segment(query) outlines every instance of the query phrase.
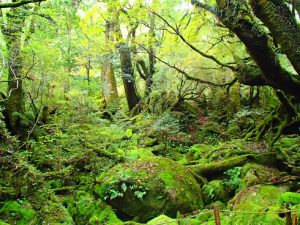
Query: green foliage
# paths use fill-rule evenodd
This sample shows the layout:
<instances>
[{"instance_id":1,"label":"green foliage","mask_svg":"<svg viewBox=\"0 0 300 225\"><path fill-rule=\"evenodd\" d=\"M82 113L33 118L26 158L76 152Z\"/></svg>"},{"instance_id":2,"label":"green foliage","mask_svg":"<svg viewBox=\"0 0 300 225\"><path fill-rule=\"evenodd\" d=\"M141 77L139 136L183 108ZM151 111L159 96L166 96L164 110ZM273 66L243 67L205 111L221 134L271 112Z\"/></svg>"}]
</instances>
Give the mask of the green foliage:
<instances>
[{"instance_id":1,"label":"green foliage","mask_svg":"<svg viewBox=\"0 0 300 225\"><path fill-rule=\"evenodd\" d=\"M153 127L154 131L161 135L163 135L166 139L167 137L167 136L176 134L180 132L180 125L179 120L169 113L164 113L153 125Z\"/></svg>"},{"instance_id":2,"label":"green foliage","mask_svg":"<svg viewBox=\"0 0 300 225\"><path fill-rule=\"evenodd\" d=\"M224 180L224 185L228 187L232 190L235 190L236 192L241 191L239 190L243 187L242 184L241 173L242 167L235 167L235 168L228 170L225 172L223 173L229 177L229 178Z\"/></svg>"},{"instance_id":3,"label":"green foliage","mask_svg":"<svg viewBox=\"0 0 300 225\"><path fill-rule=\"evenodd\" d=\"M110 185L97 186L95 192L104 200L112 200L117 198L121 198L126 194L126 190L134 193L134 196L141 200L143 199L143 196L147 194L147 192L148 188L140 184L136 181L132 179L128 173L120 167L119 168L119 177L115 177L110 181ZM101 179L102 176L101 176L97 179Z\"/></svg>"},{"instance_id":4,"label":"green foliage","mask_svg":"<svg viewBox=\"0 0 300 225\"><path fill-rule=\"evenodd\" d=\"M279 106L279 102L271 87L258 87L256 104L247 103L250 97L249 87L237 83L228 89L217 87L232 80L237 75L223 66L216 69L216 60L201 56L194 49L198 49L220 61L236 67L235 72L239 69L234 54L243 59L247 65L254 66L252 61L248 61L249 55L240 41L226 29L217 29L214 25L219 22L210 13L195 12L188 2L177 0L94 1L60 0L49 0L39 4L32 4L16 9L2 9L1 24L9 26L8 15L14 12L16 33L12 28L5 41L5 28L0 33L0 45L2 66L0 88L7 97L9 64L19 52L11 48L11 42L20 38L21 46L12 46L20 51L20 77L23 87L22 94L25 100L24 113L14 112L13 119L18 119L22 128L35 128L33 133L25 133L31 137L23 143L9 133L5 123L6 102L5 96L1 96L0 135L0 224L39 224L41 219L47 219L45 223L78 224L124 224L116 215L113 209L101 201L112 202L127 199L130 204L122 206L124 210L128 208L133 211L133 215L145 213L136 219L145 222L162 212L175 217L178 211L184 210L188 213L203 208L202 194L208 204L218 200L226 204L233 191L240 191L242 186L273 182L273 177L282 179L281 172L253 164L228 170L223 176L204 185L202 192L193 176L182 165L178 165L174 160L184 164L207 164L255 152L266 151L268 147L245 143L241 140L223 141L240 137L271 109ZM140 115L130 118L125 99L118 48L121 41L130 45L137 89L140 95L145 92L145 80L140 78L135 67L138 60L144 60L149 73L149 49L155 53L156 60L151 93L143 98ZM266 212L265 205L270 205L266 214L257 218L253 216L221 214L222 224L282 224L283 220L279 218L272 207L279 191L273 187L258 188L254 186L239 193L236 199L248 199L239 205L233 203L236 210L250 210L254 212ZM114 106L113 113L107 115L108 109L101 93L103 65L107 54L111 54L110 61L114 66L120 100ZM299 135L280 138L274 146L277 158L285 163L293 175L299 175ZM285 192L278 199L279 204L292 204L295 209L300 202L297 193ZM275 60L290 73L297 75L287 57L278 53ZM212 216L208 214L185 223L187 224L214 224ZM110 19L114 23L112 38L106 36L104 23ZM178 224L170 218L161 215L148 224L168 222ZM240 2L235 7L242 17L248 8ZM41 111L45 106L49 108L47 121L41 121ZM262 35L266 28L253 26L254 34ZM41 195L29 195L30 191L40 186ZM187 82L181 70L190 76ZM155 158L153 154L161 155L167 158ZM207 178L198 177L202 184ZM17 196L29 199L15 200ZM187 47L183 40L194 46ZM112 167L117 170L111 177ZM209 81L197 83L192 80ZM169 25L177 29L174 33ZM101 200L94 197L95 192ZM245 18L249 23L252 18Z\"/></svg>"}]
</instances>

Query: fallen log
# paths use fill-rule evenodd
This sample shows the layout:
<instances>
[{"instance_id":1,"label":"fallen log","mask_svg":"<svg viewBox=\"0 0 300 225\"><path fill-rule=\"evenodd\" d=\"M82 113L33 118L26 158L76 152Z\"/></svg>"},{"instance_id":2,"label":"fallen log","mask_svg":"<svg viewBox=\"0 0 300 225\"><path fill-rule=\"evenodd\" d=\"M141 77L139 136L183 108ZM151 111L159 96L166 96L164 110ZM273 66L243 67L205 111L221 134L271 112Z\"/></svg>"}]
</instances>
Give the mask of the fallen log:
<instances>
[{"instance_id":1,"label":"fallen log","mask_svg":"<svg viewBox=\"0 0 300 225\"><path fill-rule=\"evenodd\" d=\"M253 160L254 156L253 154L248 154L246 155L238 156L234 157L221 161L214 162L206 164L202 164L187 166L192 172L200 176L211 177L221 174L228 170L238 166L241 166L250 161Z\"/></svg>"},{"instance_id":2,"label":"fallen log","mask_svg":"<svg viewBox=\"0 0 300 225\"><path fill-rule=\"evenodd\" d=\"M278 160L275 152L265 152L267 153L253 154L246 154L238 156L236 156L220 161L213 162L204 164L190 165L187 166L193 173L199 175L197 176L212 177L224 174L224 172L228 170L238 166L242 166L248 162L250 161L254 162L258 164L274 167L280 166L280 164L278 164Z\"/></svg>"}]
</instances>

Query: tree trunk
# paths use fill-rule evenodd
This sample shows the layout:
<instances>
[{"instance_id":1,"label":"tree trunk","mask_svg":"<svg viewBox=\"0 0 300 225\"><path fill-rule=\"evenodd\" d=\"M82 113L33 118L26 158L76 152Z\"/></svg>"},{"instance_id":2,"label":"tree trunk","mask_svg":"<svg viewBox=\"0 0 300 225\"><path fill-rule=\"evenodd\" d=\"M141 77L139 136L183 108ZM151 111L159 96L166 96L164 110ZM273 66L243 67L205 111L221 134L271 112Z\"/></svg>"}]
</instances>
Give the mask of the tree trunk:
<instances>
[{"instance_id":1,"label":"tree trunk","mask_svg":"<svg viewBox=\"0 0 300 225\"><path fill-rule=\"evenodd\" d=\"M7 111L8 112L9 128L14 134L20 134L21 122L21 116L24 112L24 98L21 73L22 69L22 59L20 54L21 48L21 40L22 30L25 20L24 11L23 7L11 9L7 14L7 23L2 26L2 30L6 43L9 54L8 55L8 99L6 103Z\"/></svg>"},{"instance_id":2,"label":"tree trunk","mask_svg":"<svg viewBox=\"0 0 300 225\"><path fill-rule=\"evenodd\" d=\"M134 70L132 65L131 54L130 49L128 45L122 42L119 46L120 59L121 63L122 76L125 92L128 105L130 111L132 111L139 103L140 102L140 98L137 93L135 83L134 74Z\"/></svg>"},{"instance_id":3,"label":"tree trunk","mask_svg":"<svg viewBox=\"0 0 300 225\"><path fill-rule=\"evenodd\" d=\"M252 0L252 8L256 16L261 19L271 32L273 37L282 47L283 52L285 53L295 69L300 76L300 30L292 13L288 7L283 1L273 0Z\"/></svg>"},{"instance_id":4,"label":"tree trunk","mask_svg":"<svg viewBox=\"0 0 300 225\"><path fill-rule=\"evenodd\" d=\"M105 102L107 108L112 111L115 111L118 104L118 94L115 76L114 73L114 69L113 65L111 61L112 55L113 53L111 47L110 47L114 40L114 22L110 20L107 20L106 23L105 38L106 36L106 46L108 50L108 54L106 54L103 58L101 74L102 88L102 92Z\"/></svg>"},{"instance_id":5,"label":"tree trunk","mask_svg":"<svg viewBox=\"0 0 300 225\"><path fill-rule=\"evenodd\" d=\"M155 57L155 50L154 46L155 38L155 14L154 16L151 12L150 14L150 27L148 40L149 52L149 76L147 77L146 84L146 90L145 95L147 96L151 93L153 84L153 78L155 71L156 58Z\"/></svg>"},{"instance_id":6,"label":"tree trunk","mask_svg":"<svg viewBox=\"0 0 300 225\"><path fill-rule=\"evenodd\" d=\"M110 59L111 55L109 54L105 56L104 57L104 61L102 65L101 76L102 88L102 92L105 102L107 108L114 111L118 103L118 95L116 81L114 73L114 69L113 65L110 61Z\"/></svg>"},{"instance_id":7,"label":"tree trunk","mask_svg":"<svg viewBox=\"0 0 300 225\"><path fill-rule=\"evenodd\" d=\"M246 1L236 0L229 1L225 0L216 0L220 10L219 16L220 20L231 30L235 33L248 49L249 53L253 59L260 68L263 73L264 78L273 88L281 90L288 94L296 97L300 100L300 81L296 79L287 71L282 67L278 61L274 46L272 44L272 40L266 32L264 28L258 23L256 19L247 6Z\"/></svg>"}]
</instances>

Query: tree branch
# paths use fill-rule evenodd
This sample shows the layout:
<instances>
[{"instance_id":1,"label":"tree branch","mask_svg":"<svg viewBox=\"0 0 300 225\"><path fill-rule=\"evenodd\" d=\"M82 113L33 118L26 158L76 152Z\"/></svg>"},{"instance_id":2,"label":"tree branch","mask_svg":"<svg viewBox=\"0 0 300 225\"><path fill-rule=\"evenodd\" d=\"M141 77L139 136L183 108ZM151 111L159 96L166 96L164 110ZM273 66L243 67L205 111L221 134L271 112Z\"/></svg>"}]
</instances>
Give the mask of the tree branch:
<instances>
[{"instance_id":1,"label":"tree branch","mask_svg":"<svg viewBox=\"0 0 300 225\"><path fill-rule=\"evenodd\" d=\"M191 0L191 4L196 6L197 7L204 9L204 10L208 11L217 16L219 16L218 8L217 8L213 6L208 5L200 2L196 0Z\"/></svg>"},{"instance_id":2,"label":"tree branch","mask_svg":"<svg viewBox=\"0 0 300 225\"><path fill-rule=\"evenodd\" d=\"M45 0L21 0L16 2L0 3L0 8L13 8L21 6L26 4L33 3L40 3L44 1L47 1Z\"/></svg>"},{"instance_id":3,"label":"tree branch","mask_svg":"<svg viewBox=\"0 0 300 225\"><path fill-rule=\"evenodd\" d=\"M219 65L223 67L231 69L232 71L236 71L236 68L227 64L223 63L213 56L211 55L209 55L201 51L196 47L188 41L185 38L180 32L177 26L174 27L174 26L169 23L166 19L157 13L148 9L150 12L159 18L171 29L172 29L175 34L186 44L193 50L202 56L206 58L210 59Z\"/></svg>"},{"instance_id":4,"label":"tree branch","mask_svg":"<svg viewBox=\"0 0 300 225\"><path fill-rule=\"evenodd\" d=\"M153 55L157 60L164 64L180 73L180 74L184 75L187 80L195 81L196 82L211 85L211 86L222 87L226 86L232 83L232 81L231 81L228 83L223 84L219 84L212 82L200 79L200 78L193 77L191 76L185 71L181 69L174 65L172 65L169 63L163 60L155 55ZM137 45L146 51L150 54L152 53L146 48L145 47L138 43L136 43Z\"/></svg>"}]
</instances>

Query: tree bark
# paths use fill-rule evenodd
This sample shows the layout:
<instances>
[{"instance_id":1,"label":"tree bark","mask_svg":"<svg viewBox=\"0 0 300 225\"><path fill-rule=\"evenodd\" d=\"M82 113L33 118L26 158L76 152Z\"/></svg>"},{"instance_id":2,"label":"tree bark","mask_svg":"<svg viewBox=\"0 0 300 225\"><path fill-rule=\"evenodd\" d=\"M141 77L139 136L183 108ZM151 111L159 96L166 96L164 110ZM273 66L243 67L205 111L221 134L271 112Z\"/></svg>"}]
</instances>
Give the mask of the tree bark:
<instances>
[{"instance_id":1,"label":"tree bark","mask_svg":"<svg viewBox=\"0 0 300 225\"><path fill-rule=\"evenodd\" d=\"M111 45L114 41L114 34L115 30L114 21L110 20L107 20L106 23L105 35L106 41L106 46L108 50L108 52L103 58L101 74L102 88L102 92L105 102L107 109L111 111L115 111L118 104L118 94L115 75L114 74L114 68L112 63L111 60L113 54L113 50L111 49Z\"/></svg>"},{"instance_id":2,"label":"tree bark","mask_svg":"<svg viewBox=\"0 0 300 225\"><path fill-rule=\"evenodd\" d=\"M271 38L257 21L257 19L251 13L245 1L235 0L230 1L224 0L217 0L217 4L220 12L219 17L223 24L235 33L247 48L251 56L263 73L264 78L273 88L281 90L290 95L292 95L300 99L300 81L295 78L279 64Z\"/></svg>"},{"instance_id":3,"label":"tree bark","mask_svg":"<svg viewBox=\"0 0 300 225\"><path fill-rule=\"evenodd\" d=\"M148 55L149 67L149 76L147 77L146 84L146 88L145 95L147 96L151 93L153 86L153 78L155 71L156 58L155 57L155 50L154 46L155 38L155 14L154 16L151 12L150 15L150 28L148 36L148 41L149 51Z\"/></svg>"},{"instance_id":4,"label":"tree bark","mask_svg":"<svg viewBox=\"0 0 300 225\"><path fill-rule=\"evenodd\" d=\"M121 63L122 77L123 82L127 101L130 112L131 111L139 104L140 100L140 98L137 93L135 83L134 74L134 70L132 65L131 54L130 49L128 45L122 42L119 46L120 59Z\"/></svg>"},{"instance_id":5,"label":"tree bark","mask_svg":"<svg viewBox=\"0 0 300 225\"><path fill-rule=\"evenodd\" d=\"M292 13L288 7L283 1L277 0L252 0L251 3L252 8L255 14L268 28L271 32L273 37L282 47L283 52L285 53L296 71L300 76L300 30L297 25L295 18Z\"/></svg>"},{"instance_id":6,"label":"tree bark","mask_svg":"<svg viewBox=\"0 0 300 225\"><path fill-rule=\"evenodd\" d=\"M108 54L104 57L104 61L102 65L101 75L102 89L102 93L105 101L106 107L110 110L115 110L116 104L118 104L118 95L116 81L114 73L114 68L112 62L110 62L110 58L111 56L112 55Z\"/></svg>"},{"instance_id":7,"label":"tree bark","mask_svg":"<svg viewBox=\"0 0 300 225\"><path fill-rule=\"evenodd\" d=\"M8 111L9 129L15 134L20 134L21 122L21 116L24 112L24 98L22 80L22 73L21 75L22 67L21 46L21 41L22 29L24 25L25 21L25 14L24 9L20 7L12 9L7 13L7 23L2 26L2 30L6 43L9 54L8 55L8 99L6 103L7 111Z\"/></svg>"}]
</instances>

